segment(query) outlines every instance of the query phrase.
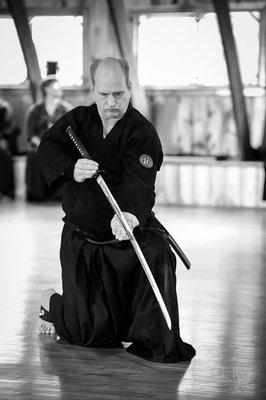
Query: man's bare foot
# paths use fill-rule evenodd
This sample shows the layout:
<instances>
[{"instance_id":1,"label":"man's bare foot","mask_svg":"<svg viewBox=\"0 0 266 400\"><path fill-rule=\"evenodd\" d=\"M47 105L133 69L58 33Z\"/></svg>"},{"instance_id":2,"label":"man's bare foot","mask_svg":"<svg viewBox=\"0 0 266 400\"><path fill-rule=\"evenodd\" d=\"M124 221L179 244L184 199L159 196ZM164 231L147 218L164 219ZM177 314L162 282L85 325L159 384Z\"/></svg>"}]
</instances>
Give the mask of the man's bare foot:
<instances>
[{"instance_id":1,"label":"man's bare foot","mask_svg":"<svg viewBox=\"0 0 266 400\"><path fill-rule=\"evenodd\" d=\"M53 324L52 323L41 320L40 319L39 326L39 333L42 334L55 334L55 329Z\"/></svg>"},{"instance_id":2,"label":"man's bare foot","mask_svg":"<svg viewBox=\"0 0 266 400\"><path fill-rule=\"evenodd\" d=\"M46 310L48 313L50 310L50 299L53 294L57 292L53 289L48 289L42 294L41 305L40 314L43 312L44 315ZM44 319L39 318L40 322L39 323L39 332L45 334L55 334L55 330L54 326L52 322L45 321Z\"/></svg>"}]
</instances>

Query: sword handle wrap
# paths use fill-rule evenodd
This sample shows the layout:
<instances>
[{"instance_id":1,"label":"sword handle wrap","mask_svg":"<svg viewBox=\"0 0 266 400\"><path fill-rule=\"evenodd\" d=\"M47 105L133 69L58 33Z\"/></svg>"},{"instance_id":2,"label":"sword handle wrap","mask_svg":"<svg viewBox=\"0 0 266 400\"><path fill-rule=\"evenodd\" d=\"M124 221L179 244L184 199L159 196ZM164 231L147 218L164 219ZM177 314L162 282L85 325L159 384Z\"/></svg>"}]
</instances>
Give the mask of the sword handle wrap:
<instances>
[{"instance_id":1,"label":"sword handle wrap","mask_svg":"<svg viewBox=\"0 0 266 400\"><path fill-rule=\"evenodd\" d=\"M66 133L73 143L80 155L84 158L90 159L91 161L91 158L89 154L78 137L75 134L71 126L68 126L66 129ZM100 175L100 173L106 172L105 170L100 169L91 177L95 179Z\"/></svg>"},{"instance_id":2,"label":"sword handle wrap","mask_svg":"<svg viewBox=\"0 0 266 400\"><path fill-rule=\"evenodd\" d=\"M79 153L83 158L91 159L91 158L87 151L83 145L80 140L75 134L71 126L69 126L66 128L66 132L68 136L71 140L75 146Z\"/></svg>"}]
</instances>

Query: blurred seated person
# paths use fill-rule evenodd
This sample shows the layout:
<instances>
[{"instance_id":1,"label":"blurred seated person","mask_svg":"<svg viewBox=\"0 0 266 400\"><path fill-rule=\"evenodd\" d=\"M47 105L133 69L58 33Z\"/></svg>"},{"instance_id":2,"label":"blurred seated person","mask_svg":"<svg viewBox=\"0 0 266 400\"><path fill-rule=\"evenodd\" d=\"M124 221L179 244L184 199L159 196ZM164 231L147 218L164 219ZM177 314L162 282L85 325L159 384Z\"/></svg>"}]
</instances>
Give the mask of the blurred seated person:
<instances>
[{"instance_id":1,"label":"blurred seated person","mask_svg":"<svg viewBox=\"0 0 266 400\"><path fill-rule=\"evenodd\" d=\"M6 101L0 98L0 198L5 195L13 199L15 195L14 184L14 172L13 163L10 151L9 141L11 136L12 128L12 112L10 104Z\"/></svg>"},{"instance_id":2,"label":"blurred seated person","mask_svg":"<svg viewBox=\"0 0 266 400\"><path fill-rule=\"evenodd\" d=\"M27 113L26 122L26 128L29 145L27 156L26 176L27 198L28 201L41 201L49 199L56 199L61 197L61 193L54 191L52 192L45 180L42 174L36 159L36 153L43 134L46 131L61 117L72 108L71 104L62 99L62 91L60 88L58 80L53 77L48 77L41 82L41 89L43 100L32 105Z\"/></svg>"}]
</instances>

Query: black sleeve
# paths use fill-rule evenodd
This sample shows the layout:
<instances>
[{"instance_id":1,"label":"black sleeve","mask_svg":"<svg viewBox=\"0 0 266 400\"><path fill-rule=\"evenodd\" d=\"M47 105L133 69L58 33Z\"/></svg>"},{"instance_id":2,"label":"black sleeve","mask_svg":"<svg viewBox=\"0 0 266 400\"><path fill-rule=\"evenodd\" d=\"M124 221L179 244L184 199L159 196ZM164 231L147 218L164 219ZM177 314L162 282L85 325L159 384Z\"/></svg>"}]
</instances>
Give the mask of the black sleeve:
<instances>
[{"instance_id":1,"label":"black sleeve","mask_svg":"<svg viewBox=\"0 0 266 400\"><path fill-rule=\"evenodd\" d=\"M57 121L49 130L45 132L38 148L37 156L43 175L50 186L56 183L57 180L62 181L62 176L65 180L71 178L71 170L73 171L75 163L79 157L75 148L66 134L66 129L69 125L73 128L74 132L78 132L79 125L77 121L79 121L81 117L82 111L81 107L77 107L66 114Z\"/></svg>"},{"instance_id":2,"label":"black sleeve","mask_svg":"<svg viewBox=\"0 0 266 400\"><path fill-rule=\"evenodd\" d=\"M118 188L117 199L122 211L130 212L138 218L140 225L140 230L144 227L148 213L154 205L155 197L155 182L157 170L159 170L162 162L162 151L159 139L155 131L139 131L139 130L132 133L128 142L127 148L123 157L123 172L122 181Z\"/></svg>"},{"instance_id":3,"label":"black sleeve","mask_svg":"<svg viewBox=\"0 0 266 400\"><path fill-rule=\"evenodd\" d=\"M13 117L11 108L10 104L5 101L1 101L1 98L0 101L0 139L3 138L7 140L9 140L12 131L12 127Z\"/></svg>"},{"instance_id":4,"label":"black sleeve","mask_svg":"<svg viewBox=\"0 0 266 400\"><path fill-rule=\"evenodd\" d=\"M27 138L29 142L33 136L38 136L38 133L36 128L37 126L38 118L39 114L34 107L33 105L29 110L26 116L26 120L25 124L27 133Z\"/></svg>"}]
</instances>

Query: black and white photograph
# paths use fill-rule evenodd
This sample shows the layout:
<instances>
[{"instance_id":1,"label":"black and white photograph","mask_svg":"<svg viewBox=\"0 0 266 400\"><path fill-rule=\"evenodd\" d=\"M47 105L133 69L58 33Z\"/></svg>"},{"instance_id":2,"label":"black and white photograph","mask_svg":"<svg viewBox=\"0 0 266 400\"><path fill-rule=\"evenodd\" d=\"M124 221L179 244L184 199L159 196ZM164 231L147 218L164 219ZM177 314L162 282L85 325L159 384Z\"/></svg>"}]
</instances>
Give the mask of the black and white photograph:
<instances>
[{"instance_id":1,"label":"black and white photograph","mask_svg":"<svg viewBox=\"0 0 266 400\"><path fill-rule=\"evenodd\" d=\"M265 400L266 394L266 0L0 0L0 400Z\"/></svg>"}]
</instances>

